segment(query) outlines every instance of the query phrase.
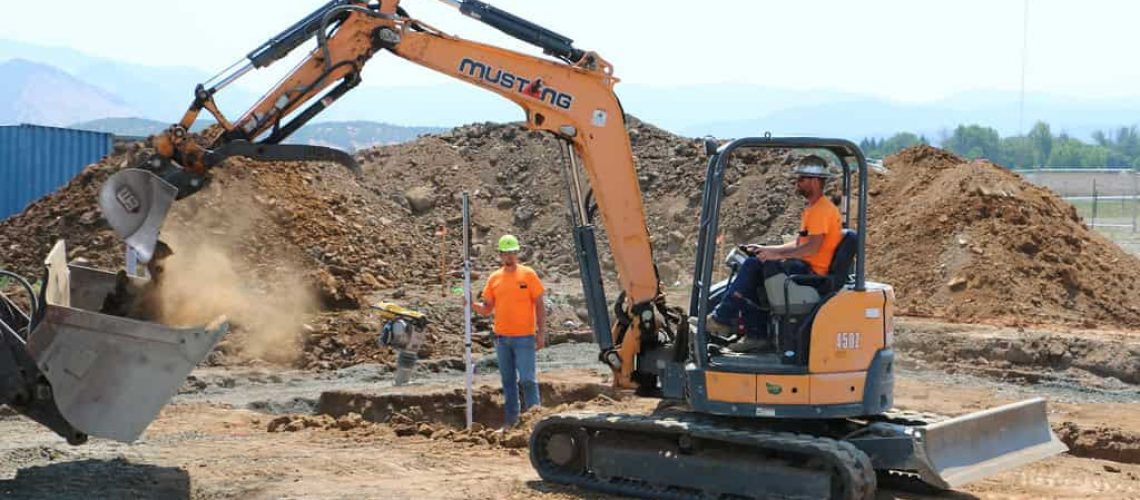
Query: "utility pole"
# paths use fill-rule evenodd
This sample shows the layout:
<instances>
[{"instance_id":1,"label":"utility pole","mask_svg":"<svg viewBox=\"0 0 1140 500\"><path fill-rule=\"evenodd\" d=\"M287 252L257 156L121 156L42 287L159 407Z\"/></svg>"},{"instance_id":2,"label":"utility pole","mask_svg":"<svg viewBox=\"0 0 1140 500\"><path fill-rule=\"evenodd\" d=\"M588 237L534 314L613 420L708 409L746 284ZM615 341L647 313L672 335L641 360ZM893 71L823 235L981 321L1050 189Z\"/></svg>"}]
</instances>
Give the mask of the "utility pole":
<instances>
[{"instance_id":1,"label":"utility pole","mask_svg":"<svg viewBox=\"0 0 1140 500\"><path fill-rule=\"evenodd\" d=\"M1024 0L1023 7L1023 44L1021 56L1021 74L1020 89L1019 118L1018 133L1025 137L1024 121L1025 99L1028 41L1028 28L1029 0Z\"/></svg>"}]
</instances>

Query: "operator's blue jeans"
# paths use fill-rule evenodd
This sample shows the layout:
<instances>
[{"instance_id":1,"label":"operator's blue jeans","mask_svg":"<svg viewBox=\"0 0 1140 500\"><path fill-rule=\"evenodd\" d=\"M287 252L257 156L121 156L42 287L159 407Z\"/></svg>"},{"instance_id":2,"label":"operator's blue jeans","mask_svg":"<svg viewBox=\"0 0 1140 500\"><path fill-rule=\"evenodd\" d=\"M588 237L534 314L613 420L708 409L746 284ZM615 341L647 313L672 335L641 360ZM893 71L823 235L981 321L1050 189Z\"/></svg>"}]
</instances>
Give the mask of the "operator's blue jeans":
<instances>
[{"instance_id":1,"label":"operator's blue jeans","mask_svg":"<svg viewBox=\"0 0 1140 500\"><path fill-rule=\"evenodd\" d=\"M764 280L769 277L782 273L789 275L798 274L809 274L813 272L807 263L799 259L790 259L762 261L754 257L748 257L741 265L734 279L728 286L725 296L713 311L713 315L718 322L729 325L737 325L737 317L743 317L746 337L754 339L765 338L769 316L766 297L761 298L759 292Z\"/></svg>"},{"instance_id":2,"label":"operator's blue jeans","mask_svg":"<svg viewBox=\"0 0 1140 500\"><path fill-rule=\"evenodd\" d=\"M505 425L511 426L517 423L520 414L519 399L519 386L521 383L523 396L522 412L540 403L539 389L536 377L536 336L503 336L495 335L495 344L498 363L504 394Z\"/></svg>"}]
</instances>

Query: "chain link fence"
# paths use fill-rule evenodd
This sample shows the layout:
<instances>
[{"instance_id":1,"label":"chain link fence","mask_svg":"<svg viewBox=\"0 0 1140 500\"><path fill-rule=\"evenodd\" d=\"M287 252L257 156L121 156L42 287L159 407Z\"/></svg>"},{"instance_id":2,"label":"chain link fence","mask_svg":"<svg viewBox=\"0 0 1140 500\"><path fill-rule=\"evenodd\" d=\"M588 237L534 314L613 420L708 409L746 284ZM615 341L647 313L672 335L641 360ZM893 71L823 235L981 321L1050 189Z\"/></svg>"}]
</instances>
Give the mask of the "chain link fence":
<instances>
[{"instance_id":1,"label":"chain link fence","mask_svg":"<svg viewBox=\"0 0 1140 500\"><path fill-rule=\"evenodd\" d=\"M1140 220L1140 172L1130 169L1108 168L1041 168L1035 169L1014 170L1027 180L1052 190L1074 206L1086 224L1111 238L1122 247L1133 253L1140 254L1140 236L1138 224Z\"/></svg>"}]
</instances>

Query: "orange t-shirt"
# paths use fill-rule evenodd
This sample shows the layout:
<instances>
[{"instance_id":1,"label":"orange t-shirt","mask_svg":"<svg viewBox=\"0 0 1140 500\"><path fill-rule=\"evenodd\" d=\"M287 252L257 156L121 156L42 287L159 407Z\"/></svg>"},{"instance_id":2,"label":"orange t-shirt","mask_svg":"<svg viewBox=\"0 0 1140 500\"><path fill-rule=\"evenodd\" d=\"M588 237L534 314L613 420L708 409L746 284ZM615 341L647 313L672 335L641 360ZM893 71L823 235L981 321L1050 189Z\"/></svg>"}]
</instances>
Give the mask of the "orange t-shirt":
<instances>
[{"instance_id":1,"label":"orange t-shirt","mask_svg":"<svg viewBox=\"0 0 1140 500\"><path fill-rule=\"evenodd\" d=\"M490 275L482 293L484 298L493 300L494 325L493 330L498 336L530 336L536 334L535 302L544 292L544 288L533 268L518 264L513 272L508 272L501 268Z\"/></svg>"},{"instance_id":2,"label":"orange t-shirt","mask_svg":"<svg viewBox=\"0 0 1140 500\"><path fill-rule=\"evenodd\" d=\"M802 258L812 269L814 273L821 275L827 274L836 249L842 237L839 209L825 196L821 196L816 202L804 209L802 216L801 231L797 244L804 244L807 235L823 235L823 243L815 254Z\"/></svg>"}]
</instances>

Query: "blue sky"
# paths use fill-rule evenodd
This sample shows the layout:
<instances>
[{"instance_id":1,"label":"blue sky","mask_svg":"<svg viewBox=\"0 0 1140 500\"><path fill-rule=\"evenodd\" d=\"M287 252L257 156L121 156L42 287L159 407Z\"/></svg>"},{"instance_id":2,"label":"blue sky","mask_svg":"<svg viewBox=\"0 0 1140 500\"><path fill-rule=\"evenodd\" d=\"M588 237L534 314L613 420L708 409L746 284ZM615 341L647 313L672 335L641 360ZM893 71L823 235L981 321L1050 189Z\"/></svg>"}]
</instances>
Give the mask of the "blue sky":
<instances>
[{"instance_id":1,"label":"blue sky","mask_svg":"<svg viewBox=\"0 0 1140 500\"><path fill-rule=\"evenodd\" d=\"M896 1L802 0L704 0L699 2L670 0L495 0L490 3L575 39L579 47L598 51L615 65L619 77L629 83L667 85L733 82L788 88L840 90L903 101L927 101L970 90L1017 90L1021 84L1023 0ZM187 65L215 73L324 2L320 0L243 1L239 0L111 0L61 3L46 11L38 2L5 2L0 38L79 49L95 55L154 65ZM1140 15L1140 3L1123 0L1029 0L1026 86L1029 91L1088 98L1136 95L1140 86L1140 65L1135 64L1133 50L1140 45L1140 31L1133 28ZM404 0L402 4L415 17L452 34L535 53L532 49L459 14L437 0ZM389 57L380 64L372 63L364 74L366 85L417 85L447 82L446 78ZM269 71L245 82L260 89L277 75Z\"/></svg>"}]
</instances>

